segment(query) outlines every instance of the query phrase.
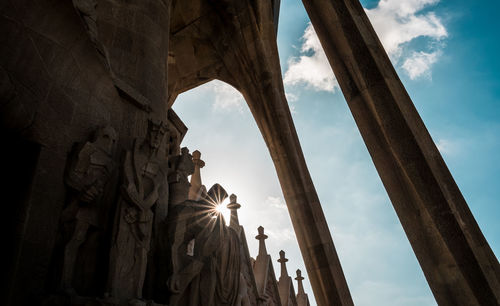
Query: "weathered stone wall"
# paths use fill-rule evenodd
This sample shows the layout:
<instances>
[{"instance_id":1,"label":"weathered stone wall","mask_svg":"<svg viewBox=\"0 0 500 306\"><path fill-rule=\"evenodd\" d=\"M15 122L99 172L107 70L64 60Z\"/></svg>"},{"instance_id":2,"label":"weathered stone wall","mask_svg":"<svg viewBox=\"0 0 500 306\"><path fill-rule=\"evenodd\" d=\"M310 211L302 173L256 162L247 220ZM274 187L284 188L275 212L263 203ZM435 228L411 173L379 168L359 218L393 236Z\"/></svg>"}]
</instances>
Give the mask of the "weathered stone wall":
<instances>
[{"instance_id":1,"label":"weathered stone wall","mask_svg":"<svg viewBox=\"0 0 500 306\"><path fill-rule=\"evenodd\" d=\"M67 157L76 142L85 142L98 127L112 125L119 133L119 142L114 158L119 161L124 148L129 147L133 138L144 136L147 129L147 119L149 114L120 96L109 71L88 35L84 24L70 1L2 1L0 12L0 28L2 32L2 41L0 49L0 105L2 132L7 146L15 147L21 139L30 143L39 150L28 196L22 199L20 194L12 194L9 184L3 186L3 194L7 203L23 206L8 210L15 215L8 217L17 220L6 228L8 235L14 233L17 239L6 247L14 261L9 276L13 278L12 286L6 290L11 305L19 305L34 298L52 284L47 282L60 226L60 215L67 200L64 178ZM3 159L3 163L23 164L24 160L12 160L17 154L7 154L8 160ZM124 40L121 47L126 48L131 41ZM12 171L19 171L20 166L11 166ZM130 58L123 58L124 62L135 61ZM3 176L7 179L12 175L4 172ZM167 93L165 88L159 92ZM160 82L154 86L163 86Z\"/></svg>"}]
</instances>

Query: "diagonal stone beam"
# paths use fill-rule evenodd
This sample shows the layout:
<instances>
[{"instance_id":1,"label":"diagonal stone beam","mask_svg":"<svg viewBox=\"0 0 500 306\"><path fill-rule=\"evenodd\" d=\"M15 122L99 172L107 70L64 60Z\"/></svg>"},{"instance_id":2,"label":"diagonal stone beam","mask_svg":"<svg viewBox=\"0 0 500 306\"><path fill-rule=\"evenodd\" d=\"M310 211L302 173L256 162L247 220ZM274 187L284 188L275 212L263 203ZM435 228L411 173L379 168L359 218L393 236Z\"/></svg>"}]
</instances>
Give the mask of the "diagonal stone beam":
<instances>
[{"instance_id":1,"label":"diagonal stone beam","mask_svg":"<svg viewBox=\"0 0 500 306\"><path fill-rule=\"evenodd\" d=\"M230 39L218 36L220 43L214 43L230 76L219 78L233 85L243 94L250 108L269 150L276 169L301 251L318 305L340 305L344 306L353 305L352 300L330 232L315 189L311 179L295 129L284 91L277 47L275 28L270 0L248 0L234 2L226 6L222 5L217 6L216 10L220 16L221 27Z\"/></svg>"},{"instance_id":2,"label":"diagonal stone beam","mask_svg":"<svg viewBox=\"0 0 500 306\"><path fill-rule=\"evenodd\" d=\"M481 232L462 195L390 61L358 0L302 0L335 74L363 138L434 295L439 305L500 305L500 270L498 261Z\"/></svg>"}]
</instances>

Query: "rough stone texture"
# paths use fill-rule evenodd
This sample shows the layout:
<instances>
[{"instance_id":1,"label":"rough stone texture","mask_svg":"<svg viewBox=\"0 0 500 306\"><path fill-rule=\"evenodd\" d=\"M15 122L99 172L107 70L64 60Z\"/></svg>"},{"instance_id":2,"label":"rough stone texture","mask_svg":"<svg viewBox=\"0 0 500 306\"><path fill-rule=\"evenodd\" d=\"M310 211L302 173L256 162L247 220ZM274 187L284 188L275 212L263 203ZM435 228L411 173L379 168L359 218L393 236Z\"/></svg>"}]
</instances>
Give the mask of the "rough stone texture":
<instances>
[{"instance_id":1,"label":"rough stone texture","mask_svg":"<svg viewBox=\"0 0 500 306\"><path fill-rule=\"evenodd\" d=\"M150 120L148 126L147 138L135 140L132 148L126 152L123 168L123 180L115 220L115 227L112 239L110 255L110 265L108 291L110 297L116 299L121 303L125 303L130 300L143 298L143 287L146 275L148 255L150 250L153 227L154 214L153 208L167 207L168 203L168 183L167 179L168 171L164 141L167 126L161 121L157 122Z\"/></svg>"},{"instance_id":2,"label":"rough stone texture","mask_svg":"<svg viewBox=\"0 0 500 306\"><path fill-rule=\"evenodd\" d=\"M148 115L120 97L108 72L101 62L71 2L65 1L2 1L0 11L0 28L2 32L2 42L0 50L0 63L2 79L2 94L0 107L2 116L2 134L7 134L13 143L25 141L34 144L34 148L27 146L36 157L33 169L25 174L28 179L26 200L8 190L3 193L19 206L13 217L17 224L8 230L17 238L11 250L13 259L8 278L9 287L5 288L5 302L10 305L35 304L34 300L48 288L56 286L47 282L56 243L60 216L67 199L64 181L66 159L75 141L85 140L97 128L108 125L114 126L119 134L118 149L129 143L133 137L143 136ZM112 157L118 161L120 149Z\"/></svg>"},{"instance_id":3,"label":"rough stone texture","mask_svg":"<svg viewBox=\"0 0 500 306\"><path fill-rule=\"evenodd\" d=\"M81 248L87 242L92 239L93 231L97 231L101 239L105 230L109 225L107 221L110 213L110 194L112 190L109 185L110 180L116 171L116 164L111 157L115 148L117 139L116 132L111 126L97 130L94 140L81 145L68 166L66 183L74 193L71 197L69 204L62 213L61 223L74 223L69 239L64 247L64 251L60 289L70 294L75 292L73 284L88 278L88 273L95 275L96 265L90 267L84 263L90 258L98 257L99 249L92 248L90 254L86 254ZM82 267L86 274L75 277L75 267ZM91 281L98 282L96 278L90 277ZM82 293L86 289L78 288Z\"/></svg>"}]
</instances>

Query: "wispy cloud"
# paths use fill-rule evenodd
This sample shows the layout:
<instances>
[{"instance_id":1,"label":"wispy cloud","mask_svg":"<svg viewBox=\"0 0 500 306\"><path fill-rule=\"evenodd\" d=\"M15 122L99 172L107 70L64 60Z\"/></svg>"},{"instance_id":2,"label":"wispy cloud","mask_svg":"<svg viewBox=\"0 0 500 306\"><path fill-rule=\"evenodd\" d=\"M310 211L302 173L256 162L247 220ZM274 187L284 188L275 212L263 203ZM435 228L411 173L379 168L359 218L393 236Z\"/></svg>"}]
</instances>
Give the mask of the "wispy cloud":
<instances>
[{"instance_id":1,"label":"wispy cloud","mask_svg":"<svg viewBox=\"0 0 500 306\"><path fill-rule=\"evenodd\" d=\"M245 101L242 95L235 88L228 84L217 80L214 80L206 85L206 89L213 91L214 95L213 109L216 111L236 111L242 113L245 106Z\"/></svg>"},{"instance_id":2,"label":"wispy cloud","mask_svg":"<svg viewBox=\"0 0 500 306\"><path fill-rule=\"evenodd\" d=\"M447 31L440 18L433 11L426 11L427 8L437 4L440 0L386 0L380 2L374 9L365 10L383 45L394 64L401 67L412 80L421 77L429 77L432 66L438 59L441 54L442 43L438 43L448 36ZM284 81L286 85L291 86L300 84L317 91L334 92L338 85L313 27L310 23L306 28L302 37L301 56L293 57L288 60L288 69L285 74ZM422 47L426 50L417 50L409 46L410 42L421 37L425 38L428 43Z\"/></svg>"},{"instance_id":3,"label":"wispy cloud","mask_svg":"<svg viewBox=\"0 0 500 306\"><path fill-rule=\"evenodd\" d=\"M412 55L404 61L402 67L406 72L411 79L413 80L424 76L430 78L431 76L430 72L433 64L437 61L441 51L439 51L428 53L421 51L419 52L412 52Z\"/></svg>"},{"instance_id":4,"label":"wispy cloud","mask_svg":"<svg viewBox=\"0 0 500 306\"><path fill-rule=\"evenodd\" d=\"M280 197L268 196L266 200L265 205L266 205L270 207L281 209L285 209L287 208L283 198Z\"/></svg>"},{"instance_id":5,"label":"wispy cloud","mask_svg":"<svg viewBox=\"0 0 500 306\"><path fill-rule=\"evenodd\" d=\"M289 58L289 66L284 77L284 83L287 85L291 85L304 84L308 87L320 91L325 91L334 92L336 87L338 87L337 82L316 34L311 24L309 24L304 33L303 38L302 36L303 42L301 49L302 56L296 57Z\"/></svg>"},{"instance_id":6,"label":"wispy cloud","mask_svg":"<svg viewBox=\"0 0 500 306\"><path fill-rule=\"evenodd\" d=\"M370 10L365 10L376 31L384 47L393 60L397 60L402 55L407 43L419 37L424 37L432 41L439 41L447 37L448 33L441 20L434 12L430 11L424 13L423 10L438 3L440 0L385 0L379 2L378 6Z\"/></svg>"}]
</instances>

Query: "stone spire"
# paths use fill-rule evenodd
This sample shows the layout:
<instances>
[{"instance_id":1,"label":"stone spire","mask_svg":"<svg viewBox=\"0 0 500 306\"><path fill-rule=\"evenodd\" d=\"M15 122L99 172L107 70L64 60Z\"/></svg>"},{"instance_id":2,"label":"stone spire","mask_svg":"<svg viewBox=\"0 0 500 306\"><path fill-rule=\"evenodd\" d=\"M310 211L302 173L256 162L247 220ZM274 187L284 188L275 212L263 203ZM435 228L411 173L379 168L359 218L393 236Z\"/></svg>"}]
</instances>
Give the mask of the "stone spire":
<instances>
[{"instance_id":1,"label":"stone spire","mask_svg":"<svg viewBox=\"0 0 500 306\"><path fill-rule=\"evenodd\" d=\"M194 172L191 177L190 187L188 197L189 200L197 201L201 198L203 190L202 185L200 169L204 167L205 166L205 162L201 159L201 152L197 150L192 153L192 159L194 166Z\"/></svg>"},{"instance_id":2,"label":"stone spire","mask_svg":"<svg viewBox=\"0 0 500 306\"><path fill-rule=\"evenodd\" d=\"M237 202L237 197L235 194L231 194L230 198L230 202L227 206L227 207L230 211L231 215L230 216L230 224L229 226L235 229L239 229L239 223L237 210L242 206Z\"/></svg>"},{"instance_id":3,"label":"stone spire","mask_svg":"<svg viewBox=\"0 0 500 306\"><path fill-rule=\"evenodd\" d=\"M277 261L281 264L281 274L280 279L283 278L288 277L288 271L287 273L286 263L288 260L289 259L285 258L285 253L282 249L279 253L280 257Z\"/></svg>"},{"instance_id":4,"label":"stone spire","mask_svg":"<svg viewBox=\"0 0 500 306\"><path fill-rule=\"evenodd\" d=\"M296 272L297 276L295 279L296 281L297 279L298 287L298 291L297 295L301 294L305 294L304 288L303 287L303 283L304 277L302 277L300 268L299 270L298 268Z\"/></svg>"},{"instance_id":5,"label":"stone spire","mask_svg":"<svg viewBox=\"0 0 500 306\"><path fill-rule=\"evenodd\" d=\"M268 237L268 236L264 234L264 228L261 226L259 226L258 229L258 235L255 237L258 241L259 239L259 251L258 256L268 256L265 243L265 239L269 238Z\"/></svg>"},{"instance_id":6,"label":"stone spire","mask_svg":"<svg viewBox=\"0 0 500 306\"><path fill-rule=\"evenodd\" d=\"M297 303L298 306L309 306L310 304L308 299L308 295L306 294L304 290L303 283L304 277L302 277L300 268L299 270L298 268L296 272L297 273L297 277L295 279L297 280L298 284L298 292L296 297Z\"/></svg>"}]
</instances>

